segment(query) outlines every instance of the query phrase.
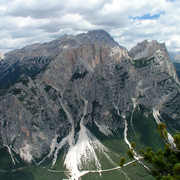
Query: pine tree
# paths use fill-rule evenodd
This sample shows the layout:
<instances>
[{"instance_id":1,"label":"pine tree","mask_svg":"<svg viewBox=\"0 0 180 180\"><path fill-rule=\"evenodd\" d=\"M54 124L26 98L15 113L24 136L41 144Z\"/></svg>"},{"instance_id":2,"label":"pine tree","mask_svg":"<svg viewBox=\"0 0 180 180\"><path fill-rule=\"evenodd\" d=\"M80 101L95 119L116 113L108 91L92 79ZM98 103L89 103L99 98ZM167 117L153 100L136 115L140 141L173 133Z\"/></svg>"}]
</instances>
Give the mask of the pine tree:
<instances>
[{"instance_id":1,"label":"pine tree","mask_svg":"<svg viewBox=\"0 0 180 180\"><path fill-rule=\"evenodd\" d=\"M158 128L158 130L165 143L165 147L166 148L157 150L157 152L152 151L151 147L146 148L146 150L142 150L142 148L139 152L139 155L141 155L145 161L150 170L149 173L157 179L168 180L176 180L180 179L180 134L179 132L174 135L174 141L173 143L168 140L168 133L166 129L166 125L163 123L159 123ZM137 147L133 141L131 144L131 149L128 150L127 153L130 158L134 158L134 149ZM119 164L123 166L123 163ZM123 162L125 161L124 159Z\"/></svg>"}]
</instances>

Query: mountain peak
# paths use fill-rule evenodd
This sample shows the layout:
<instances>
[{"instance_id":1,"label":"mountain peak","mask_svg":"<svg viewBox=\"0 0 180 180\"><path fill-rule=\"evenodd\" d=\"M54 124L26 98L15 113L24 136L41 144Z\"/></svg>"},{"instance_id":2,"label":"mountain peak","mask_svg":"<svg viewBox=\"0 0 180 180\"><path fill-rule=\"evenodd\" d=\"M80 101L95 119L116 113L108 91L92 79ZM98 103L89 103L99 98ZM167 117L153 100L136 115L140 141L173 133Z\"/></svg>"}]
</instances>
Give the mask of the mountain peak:
<instances>
[{"instance_id":1,"label":"mountain peak","mask_svg":"<svg viewBox=\"0 0 180 180\"><path fill-rule=\"evenodd\" d=\"M112 38L110 34L105 31L105 30L100 29L98 30L93 30L87 31L89 32L86 34L91 35L97 36L98 35L107 37Z\"/></svg>"},{"instance_id":2,"label":"mountain peak","mask_svg":"<svg viewBox=\"0 0 180 180\"><path fill-rule=\"evenodd\" d=\"M89 31L86 33L79 34L76 36L80 41L85 43L89 42L92 43L96 43L100 45L107 44L114 47L115 46L119 46L119 45L113 38L110 34L105 31L101 29L97 30L93 30ZM121 48L125 49L124 47L120 46Z\"/></svg>"},{"instance_id":3,"label":"mountain peak","mask_svg":"<svg viewBox=\"0 0 180 180\"><path fill-rule=\"evenodd\" d=\"M133 60L145 58L149 56L151 56L158 50L162 51L167 52L167 50L165 44L166 43L159 43L155 40L154 40L150 42L146 41L148 40L143 40L143 41L139 43L129 51L129 55L133 58L135 59Z\"/></svg>"}]
</instances>

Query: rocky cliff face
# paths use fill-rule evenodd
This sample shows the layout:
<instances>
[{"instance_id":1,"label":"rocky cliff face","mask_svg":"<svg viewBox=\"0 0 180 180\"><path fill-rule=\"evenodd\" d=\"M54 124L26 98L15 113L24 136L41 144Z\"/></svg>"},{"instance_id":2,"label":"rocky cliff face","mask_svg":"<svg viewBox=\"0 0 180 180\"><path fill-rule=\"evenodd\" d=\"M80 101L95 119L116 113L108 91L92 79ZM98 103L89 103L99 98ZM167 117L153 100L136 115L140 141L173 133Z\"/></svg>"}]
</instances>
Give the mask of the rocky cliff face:
<instances>
[{"instance_id":1,"label":"rocky cliff face","mask_svg":"<svg viewBox=\"0 0 180 180\"><path fill-rule=\"evenodd\" d=\"M32 66L38 69L31 78L31 73L28 74L26 70L21 72L18 77L21 81L11 86L5 90L1 91L0 102L0 120L1 124L0 129L1 144L9 149L14 151L27 161L31 162L38 158L41 160L35 162L41 164L43 154L47 158L53 157L53 164L55 164L59 150L66 147L67 151L64 164L71 173L71 177L80 177L78 170L86 161L89 156L96 161L96 153L91 149L105 149L95 137L91 130L92 127L96 127L98 131L107 136L111 136L121 128L126 135L128 125L133 127L133 114L140 106L147 109L146 116L150 114L154 115L154 121L164 120L172 127L179 130L180 116L180 93L179 84L174 67L169 59L165 45L155 41L151 42L144 41L136 46L128 52L126 49L116 43L106 32L101 30L97 31L93 31L75 36L64 36L50 43L32 45L9 53L5 55L5 59L1 63L1 79L2 84L8 79L11 85L11 73L16 72L15 63L19 67L31 68ZM75 164L72 165L68 163L68 158L76 157ZM96 169L100 168L100 164L96 163ZM82 142L86 143L78 150ZM127 137L124 137L126 143L128 144Z\"/></svg>"},{"instance_id":2,"label":"rocky cliff face","mask_svg":"<svg viewBox=\"0 0 180 180\"><path fill-rule=\"evenodd\" d=\"M3 88L7 87L17 82L23 78L26 77L35 75L48 65L50 61L60 54L60 53L66 49L71 49L77 47L82 44L87 43L107 44L106 43L113 47L114 46L119 46L113 39L109 34L102 30L98 30L96 31L90 31L86 34L80 34L76 36L71 36L65 35L49 43L46 43L42 44L38 43L31 45L25 46L24 48L12 51L2 56L0 60L0 90Z\"/></svg>"}]
</instances>

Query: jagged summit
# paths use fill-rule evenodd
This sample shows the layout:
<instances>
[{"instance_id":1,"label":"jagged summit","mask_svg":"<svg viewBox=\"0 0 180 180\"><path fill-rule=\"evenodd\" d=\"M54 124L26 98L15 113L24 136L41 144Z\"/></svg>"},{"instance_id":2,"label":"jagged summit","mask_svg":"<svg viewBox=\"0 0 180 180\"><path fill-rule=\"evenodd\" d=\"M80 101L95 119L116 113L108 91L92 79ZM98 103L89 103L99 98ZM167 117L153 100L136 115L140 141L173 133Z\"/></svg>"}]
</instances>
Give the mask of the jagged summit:
<instances>
[{"instance_id":1,"label":"jagged summit","mask_svg":"<svg viewBox=\"0 0 180 180\"><path fill-rule=\"evenodd\" d=\"M15 50L5 54L4 59L1 64L0 81L0 90L15 81L15 79L21 79L21 76L25 76L35 74L47 65L53 59L64 51L69 49L73 49L77 48L81 45L86 43L93 44L100 46L106 45L112 48L118 47L126 54L127 50L116 42L106 31L99 29L101 30L91 30L86 33L82 33L75 36L66 34L57 39L50 42L41 43L37 43L30 45L28 45L20 49ZM165 52L167 57L168 56L166 48L164 43L160 44L156 41L149 42L145 39L143 42L139 43L127 53L131 56L131 58L135 60L145 58L154 54L158 50ZM19 68L18 72L13 70L15 66ZM9 76L12 70L13 78ZM24 65L24 70L19 67ZM106 54L104 50L102 57Z\"/></svg>"},{"instance_id":2,"label":"jagged summit","mask_svg":"<svg viewBox=\"0 0 180 180\"><path fill-rule=\"evenodd\" d=\"M25 55L26 57L28 56L30 57L39 56L54 57L62 51L63 49L76 47L80 45L88 42L91 43L96 43L100 45L105 44L107 44L111 46L119 46L117 42L115 42L113 38L106 32L103 30L92 30L94 31L89 31L86 33L79 34L75 36L66 34L62 36L57 39L50 42L42 43L37 43L30 45L28 45L20 49L14 50L5 54L5 59L22 59Z\"/></svg>"},{"instance_id":3,"label":"jagged summit","mask_svg":"<svg viewBox=\"0 0 180 180\"><path fill-rule=\"evenodd\" d=\"M102 44L109 44L111 46L119 46L119 45L110 35L110 34L103 30L92 30L90 31L86 32L88 33L84 33L77 35L77 39L78 37L81 41L82 42L88 42Z\"/></svg>"},{"instance_id":4,"label":"jagged summit","mask_svg":"<svg viewBox=\"0 0 180 180\"><path fill-rule=\"evenodd\" d=\"M59 38L54 40L50 42L41 43L37 43L23 47L24 48L14 50L5 54L3 63L1 65L2 70L0 73L0 89L1 89L10 84L11 84L11 81L15 82L15 79L21 79L20 76L23 76L24 70L21 69L16 72L12 72L16 74L12 75L17 78L11 78L9 76L9 71L11 72L14 67L15 66L19 67L21 66L25 66L25 77L27 74L32 75L32 73L30 72L36 73L45 66L54 58L60 54L64 50L76 48L83 44L89 43L94 44L101 46L105 44L111 47L119 46L121 49L125 49L125 48L121 46L116 42L114 40L108 33L103 30L94 30L86 33L79 34L75 36L71 35L64 35Z\"/></svg>"},{"instance_id":5,"label":"jagged summit","mask_svg":"<svg viewBox=\"0 0 180 180\"><path fill-rule=\"evenodd\" d=\"M146 40L143 41L139 43L129 51L129 55L136 60L136 59L140 59L145 58L149 56L152 56L154 52L156 52L158 50L162 51L167 52L167 50L165 44L166 43L159 44L161 43L159 43L155 40L154 40L150 42L149 42Z\"/></svg>"},{"instance_id":6,"label":"jagged summit","mask_svg":"<svg viewBox=\"0 0 180 180\"><path fill-rule=\"evenodd\" d=\"M26 56L27 58L29 55L29 58L37 56L41 56L48 57L52 58L56 56L63 50L69 48L74 48L80 45L80 44L89 43L95 43L100 45L107 44L113 47L118 46L123 49L127 51L126 48L118 44L109 33L101 29L99 30L93 30L89 31L86 33L82 33L75 36L65 34L57 39L54 40L50 42L41 43L37 43L30 45L28 45L20 49L14 50L10 52L6 53L4 58L8 61L8 60L13 61L15 58L16 60L21 59ZM145 40L140 43L139 43L129 51L129 55L133 58L136 59L146 57L153 54L156 50L161 49L159 50L167 51L164 43L161 44L156 41L149 42Z\"/></svg>"}]
</instances>

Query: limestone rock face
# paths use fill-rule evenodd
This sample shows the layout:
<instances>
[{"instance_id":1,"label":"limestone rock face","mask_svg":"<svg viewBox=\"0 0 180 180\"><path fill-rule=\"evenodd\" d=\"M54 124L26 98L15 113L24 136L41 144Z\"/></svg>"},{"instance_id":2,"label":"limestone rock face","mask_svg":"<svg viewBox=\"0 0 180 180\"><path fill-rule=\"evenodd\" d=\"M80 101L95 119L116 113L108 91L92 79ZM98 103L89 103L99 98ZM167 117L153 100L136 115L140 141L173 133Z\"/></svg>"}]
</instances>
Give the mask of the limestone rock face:
<instances>
[{"instance_id":1,"label":"limestone rock face","mask_svg":"<svg viewBox=\"0 0 180 180\"><path fill-rule=\"evenodd\" d=\"M153 55L157 50L161 50L162 51L167 52L166 47L164 43L162 44L160 44L156 41L155 40L151 42L149 42L146 40L142 41L141 43L139 43L129 51L129 53L133 58L134 60L139 59L145 58Z\"/></svg>"},{"instance_id":2,"label":"limestone rock face","mask_svg":"<svg viewBox=\"0 0 180 180\"><path fill-rule=\"evenodd\" d=\"M53 139L58 137L59 141L66 137L73 132L76 137L82 117L84 118L83 124L87 127L91 127L93 123L98 127L100 131L108 134L115 131L119 128L124 128L124 117L130 118L131 115L136 105L142 105L147 108L153 114L153 109L157 110L163 115L171 119L171 125L178 130L180 121L180 93L179 84L174 67L170 61L165 45L155 41L151 42L144 41L128 52L126 49L116 43L111 36L102 30L98 30L75 36L64 36L52 42L43 44L35 44L6 54L1 67L6 67L6 74L0 79L2 83L9 78L11 73L15 71L17 67L28 67L33 65L39 70L34 73L32 78L32 73L27 74L24 70L18 77L20 81L1 91L0 100L0 120L1 124L0 129L1 145L11 147L23 158L28 161L31 161L33 157L39 158L44 154L51 152ZM83 111L86 101L87 109L84 117ZM5 73L4 68L0 73ZM18 66L13 66L15 62Z\"/></svg>"}]
</instances>

